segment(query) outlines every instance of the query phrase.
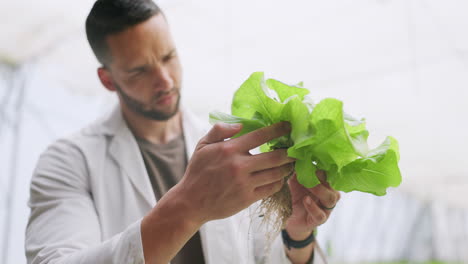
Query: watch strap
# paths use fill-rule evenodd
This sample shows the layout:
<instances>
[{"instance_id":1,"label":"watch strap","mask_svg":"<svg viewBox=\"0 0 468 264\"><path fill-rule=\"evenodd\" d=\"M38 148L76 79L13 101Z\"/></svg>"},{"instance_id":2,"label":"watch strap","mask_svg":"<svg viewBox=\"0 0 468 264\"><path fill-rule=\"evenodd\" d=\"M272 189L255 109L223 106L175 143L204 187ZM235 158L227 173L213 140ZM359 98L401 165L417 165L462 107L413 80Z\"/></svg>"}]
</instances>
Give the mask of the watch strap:
<instances>
[{"instance_id":1,"label":"watch strap","mask_svg":"<svg viewBox=\"0 0 468 264\"><path fill-rule=\"evenodd\" d=\"M310 232L312 233L305 239L301 241L292 240L289 235L285 229L283 229L282 232L282 238L284 245L289 249L287 250L291 250L291 248L296 248L298 249L303 248L315 241L315 237L314 232Z\"/></svg>"}]
</instances>

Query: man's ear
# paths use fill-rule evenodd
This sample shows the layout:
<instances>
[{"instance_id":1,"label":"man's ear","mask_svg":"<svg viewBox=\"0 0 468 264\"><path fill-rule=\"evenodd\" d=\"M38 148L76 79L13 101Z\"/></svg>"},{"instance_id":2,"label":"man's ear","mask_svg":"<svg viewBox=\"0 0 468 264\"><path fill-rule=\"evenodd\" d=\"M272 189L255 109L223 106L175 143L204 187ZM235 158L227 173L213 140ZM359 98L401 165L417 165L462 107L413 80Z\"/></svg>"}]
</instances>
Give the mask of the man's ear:
<instances>
[{"instance_id":1,"label":"man's ear","mask_svg":"<svg viewBox=\"0 0 468 264\"><path fill-rule=\"evenodd\" d=\"M97 71L98 75L99 78L103 86L110 91L116 91L116 89L112 80L112 78L109 71L104 67L99 67Z\"/></svg>"}]
</instances>

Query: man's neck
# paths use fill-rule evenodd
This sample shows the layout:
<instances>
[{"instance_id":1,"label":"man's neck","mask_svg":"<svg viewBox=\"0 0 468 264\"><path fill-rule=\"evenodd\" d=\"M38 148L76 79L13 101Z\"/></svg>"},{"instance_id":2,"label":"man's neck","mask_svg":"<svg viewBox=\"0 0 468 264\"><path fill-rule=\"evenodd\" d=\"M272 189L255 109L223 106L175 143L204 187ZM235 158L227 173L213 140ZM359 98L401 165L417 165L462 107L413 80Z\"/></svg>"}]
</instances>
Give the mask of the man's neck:
<instances>
[{"instance_id":1,"label":"man's neck","mask_svg":"<svg viewBox=\"0 0 468 264\"><path fill-rule=\"evenodd\" d=\"M166 121L159 121L151 120L139 115L128 109L122 108L122 113L125 120L129 128L135 136L135 137L140 138L155 144L164 144L170 141L179 136L182 132L181 118L181 114L179 110L173 117Z\"/></svg>"}]
</instances>

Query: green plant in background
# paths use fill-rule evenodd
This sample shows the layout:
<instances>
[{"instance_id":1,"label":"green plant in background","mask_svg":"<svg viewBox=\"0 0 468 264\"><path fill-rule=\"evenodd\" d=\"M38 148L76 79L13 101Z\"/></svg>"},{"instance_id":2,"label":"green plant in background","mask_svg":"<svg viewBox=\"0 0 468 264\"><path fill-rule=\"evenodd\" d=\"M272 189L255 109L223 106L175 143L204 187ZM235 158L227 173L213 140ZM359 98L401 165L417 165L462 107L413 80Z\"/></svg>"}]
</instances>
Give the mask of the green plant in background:
<instances>
[{"instance_id":1,"label":"green plant in background","mask_svg":"<svg viewBox=\"0 0 468 264\"><path fill-rule=\"evenodd\" d=\"M288 85L273 79L265 80L263 72L256 72L249 77L235 93L231 109L232 115L219 112L210 112L210 122L243 123L243 128L235 137L240 136L251 131L283 121L290 121L292 129L290 134L271 141L260 147L261 152L265 152L280 148L288 148L288 156L296 158L295 167L298 181L306 187L311 188L320 183L315 174L316 169L327 171L327 181L336 190L347 192L356 191L371 193L375 195L385 195L387 187L397 187L401 182L401 175L398 166L399 156L398 141L392 137L387 137L381 145L373 149L369 149L367 142L369 133L366 129L364 119L355 119L343 111L343 103L337 99L327 98L315 104L308 95L310 91L302 87L302 83L295 85Z\"/></svg>"}]
</instances>

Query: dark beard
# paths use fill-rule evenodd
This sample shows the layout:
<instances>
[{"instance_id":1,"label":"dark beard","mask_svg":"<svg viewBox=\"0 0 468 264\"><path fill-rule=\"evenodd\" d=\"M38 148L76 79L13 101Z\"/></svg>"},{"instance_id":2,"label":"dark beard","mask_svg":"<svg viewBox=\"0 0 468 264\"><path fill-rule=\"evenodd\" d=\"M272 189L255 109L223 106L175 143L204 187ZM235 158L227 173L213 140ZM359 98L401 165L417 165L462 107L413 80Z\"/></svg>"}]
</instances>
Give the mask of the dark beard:
<instances>
[{"instance_id":1,"label":"dark beard","mask_svg":"<svg viewBox=\"0 0 468 264\"><path fill-rule=\"evenodd\" d=\"M168 92L167 91L158 93L155 97L152 98L152 102L156 101L162 96L166 95L167 93L175 92L177 95L177 100L175 109L173 111L166 113L168 112L159 111L151 109L147 111L144 103L134 98L127 94L122 90L120 86L114 83L117 91L128 108L135 113L148 119L158 121L167 121L177 113L179 109L180 97L179 89L174 87Z\"/></svg>"}]
</instances>

